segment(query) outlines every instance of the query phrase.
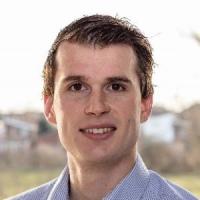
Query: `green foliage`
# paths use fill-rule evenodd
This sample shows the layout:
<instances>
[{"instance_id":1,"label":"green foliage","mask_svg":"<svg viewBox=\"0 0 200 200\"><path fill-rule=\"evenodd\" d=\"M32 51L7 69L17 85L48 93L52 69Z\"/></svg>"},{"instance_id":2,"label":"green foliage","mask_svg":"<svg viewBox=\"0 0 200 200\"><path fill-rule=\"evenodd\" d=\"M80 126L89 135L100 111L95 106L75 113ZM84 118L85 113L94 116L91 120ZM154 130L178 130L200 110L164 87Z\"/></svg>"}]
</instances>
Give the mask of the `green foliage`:
<instances>
[{"instance_id":1,"label":"green foliage","mask_svg":"<svg viewBox=\"0 0 200 200\"><path fill-rule=\"evenodd\" d=\"M52 132L53 129L45 119L46 118L41 118L38 123L40 123L38 125L39 127L38 132L41 136L43 134L47 134L51 132Z\"/></svg>"},{"instance_id":2,"label":"green foliage","mask_svg":"<svg viewBox=\"0 0 200 200\"><path fill-rule=\"evenodd\" d=\"M31 169L25 170L19 169L15 170L9 169L11 170L1 170L0 173L0 199L3 199L10 196L17 194L33 187L35 187L52 179L56 177L60 173L61 169L53 169L55 170L49 169L43 169L35 170Z\"/></svg>"},{"instance_id":3,"label":"green foliage","mask_svg":"<svg viewBox=\"0 0 200 200\"><path fill-rule=\"evenodd\" d=\"M1 170L0 173L0 199L4 199L5 198L16 194L31 188L37 186L50 180L58 176L62 169L55 169L27 169L29 170L15 169L16 170L9 169ZM179 174L177 175L165 175L168 179L187 189L197 196L200 197L200 174Z\"/></svg>"},{"instance_id":4,"label":"green foliage","mask_svg":"<svg viewBox=\"0 0 200 200\"><path fill-rule=\"evenodd\" d=\"M167 178L173 182L179 185L180 185L188 190L198 197L200 197L200 174L190 173L191 174L186 174L170 175L166 175Z\"/></svg>"},{"instance_id":5,"label":"green foliage","mask_svg":"<svg viewBox=\"0 0 200 200\"><path fill-rule=\"evenodd\" d=\"M200 33L194 32L193 34L192 32L192 36L200 45Z\"/></svg>"}]
</instances>

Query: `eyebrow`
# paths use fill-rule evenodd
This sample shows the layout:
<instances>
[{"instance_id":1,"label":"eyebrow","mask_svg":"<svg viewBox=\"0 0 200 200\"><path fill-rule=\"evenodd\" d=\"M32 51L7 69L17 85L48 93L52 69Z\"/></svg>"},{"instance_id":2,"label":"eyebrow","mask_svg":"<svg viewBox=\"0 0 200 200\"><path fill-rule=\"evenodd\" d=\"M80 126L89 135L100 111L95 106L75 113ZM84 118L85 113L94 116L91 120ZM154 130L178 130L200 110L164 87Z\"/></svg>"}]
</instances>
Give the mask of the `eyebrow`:
<instances>
[{"instance_id":1,"label":"eyebrow","mask_svg":"<svg viewBox=\"0 0 200 200\"><path fill-rule=\"evenodd\" d=\"M121 76L114 76L112 77L107 77L106 80L107 83L118 82L124 82L130 84L131 84L131 82L127 77ZM70 75L63 79L63 82L78 81L86 81L89 79L85 77L86 76L76 75Z\"/></svg>"},{"instance_id":2,"label":"eyebrow","mask_svg":"<svg viewBox=\"0 0 200 200\"><path fill-rule=\"evenodd\" d=\"M77 81L84 81L88 79L84 76L78 75L69 75L71 76L66 76L68 77L64 78L63 82L67 82L76 80Z\"/></svg>"},{"instance_id":3,"label":"eyebrow","mask_svg":"<svg viewBox=\"0 0 200 200\"><path fill-rule=\"evenodd\" d=\"M115 77L110 77L106 78L106 81L109 82L122 82L129 83L130 85L131 81L126 77L121 76L117 76Z\"/></svg>"}]
</instances>

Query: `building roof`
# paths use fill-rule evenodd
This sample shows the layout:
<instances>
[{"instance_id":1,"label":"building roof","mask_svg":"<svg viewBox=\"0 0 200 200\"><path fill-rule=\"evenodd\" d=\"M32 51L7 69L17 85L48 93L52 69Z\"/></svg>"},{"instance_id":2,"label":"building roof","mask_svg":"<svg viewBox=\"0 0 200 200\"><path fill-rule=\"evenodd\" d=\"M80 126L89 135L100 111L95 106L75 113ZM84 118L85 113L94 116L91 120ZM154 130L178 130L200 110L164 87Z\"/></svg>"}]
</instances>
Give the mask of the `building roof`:
<instances>
[{"instance_id":1,"label":"building roof","mask_svg":"<svg viewBox=\"0 0 200 200\"><path fill-rule=\"evenodd\" d=\"M17 119L10 117L5 117L3 120L3 121L5 125L6 126L10 126L15 128L20 129L24 131L34 131L38 128L37 127L35 124L28 122L27 122Z\"/></svg>"},{"instance_id":2,"label":"building roof","mask_svg":"<svg viewBox=\"0 0 200 200\"><path fill-rule=\"evenodd\" d=\"M171 113L166 113L164 114L157 115L155 116L151 116L151 117L147 122L143 124L142 129L145 135L149 137L152 137L154 140L155 141L172 142L174 140L175 134L174 125L179 122L178 121L177 116Z\"/></svg>"}]
</instances>

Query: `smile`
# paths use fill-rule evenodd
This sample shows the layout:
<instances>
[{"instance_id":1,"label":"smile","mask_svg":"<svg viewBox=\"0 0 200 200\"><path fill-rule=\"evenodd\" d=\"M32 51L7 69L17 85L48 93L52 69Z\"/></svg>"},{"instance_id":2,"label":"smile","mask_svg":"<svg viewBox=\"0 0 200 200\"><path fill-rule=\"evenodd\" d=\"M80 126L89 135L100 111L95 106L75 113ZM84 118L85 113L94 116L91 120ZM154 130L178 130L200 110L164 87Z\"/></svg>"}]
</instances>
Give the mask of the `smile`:
<instances>
[{"instance_id":1,"label":"smile","mask_svg":"<svg viewBox=\"0 0 200 200\"><path fill-rule=\"evenodd\" d=\"M95 128L81 129L81 132L93 134L105 134L113 131L117 129L113 127L108 127L110 128Z\"/></svg>"}]
</instances>

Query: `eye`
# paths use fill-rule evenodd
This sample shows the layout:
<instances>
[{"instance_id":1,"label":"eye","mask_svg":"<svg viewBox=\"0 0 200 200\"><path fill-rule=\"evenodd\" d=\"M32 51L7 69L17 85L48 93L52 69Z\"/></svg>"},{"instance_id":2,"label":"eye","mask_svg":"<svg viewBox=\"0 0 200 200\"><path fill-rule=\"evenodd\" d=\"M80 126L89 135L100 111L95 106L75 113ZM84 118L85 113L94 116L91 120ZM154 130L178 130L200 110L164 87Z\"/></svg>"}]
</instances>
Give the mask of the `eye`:
<instances>
[{"instance_id":1,"label":"eye","mask_svg":"<svg viewBox=\"0 0 200 200\"><path fill-rule=\"evenodd\" d=\"M86 88L84 87L82 83L76 83L72 84L69 88L70 91L72 91L76 92L86 90Z\"/></svg>"},{"instance_id":2,"label":"eye","mask_svg":"<svg viewBox=\"0 0 200 200\"><path fill-rule=\"evenodd\" d=\"M108 90L117 91L125 91L126 90L125 86L119 83L112 83L108 88L110 89Z\"/></svg>"}]
</instances>

